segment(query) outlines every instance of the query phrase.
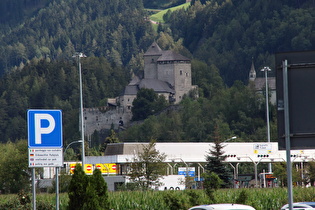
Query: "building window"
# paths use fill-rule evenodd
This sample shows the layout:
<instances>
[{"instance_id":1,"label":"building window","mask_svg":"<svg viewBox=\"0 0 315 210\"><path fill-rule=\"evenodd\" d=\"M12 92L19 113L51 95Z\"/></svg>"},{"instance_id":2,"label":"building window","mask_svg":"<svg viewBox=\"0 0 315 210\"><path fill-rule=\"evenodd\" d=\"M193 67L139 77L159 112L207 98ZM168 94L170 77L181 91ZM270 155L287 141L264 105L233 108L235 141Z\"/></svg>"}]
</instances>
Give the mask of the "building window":
<instances>
[{"instance_id":1,"label":"building window","mask_svg":"<svg viewBox=\"0 0 315 210\"><path fill-rule=\"evenodd\" d=\"M151 63L154 63L154 59L153 60L152 58Z\"/></svg>"},{"instance_id":2,"label":"building window","mask_svg":"<svg viewBox=\"0 0 315 210\"><path fill-rule=\"evenodd\" d=\"M183 73L181 69L180 71L180 75L184 74Z\"/></svg>"},{"instance_id":3,"label":"building window","mask_svg":"<svg viewBox=\"0 0 315 210\"><path fill-rule=\"evenodd\" d=\"M96 116L96 121L98 121L98 116Z\"/></svg>"}]
</instances>

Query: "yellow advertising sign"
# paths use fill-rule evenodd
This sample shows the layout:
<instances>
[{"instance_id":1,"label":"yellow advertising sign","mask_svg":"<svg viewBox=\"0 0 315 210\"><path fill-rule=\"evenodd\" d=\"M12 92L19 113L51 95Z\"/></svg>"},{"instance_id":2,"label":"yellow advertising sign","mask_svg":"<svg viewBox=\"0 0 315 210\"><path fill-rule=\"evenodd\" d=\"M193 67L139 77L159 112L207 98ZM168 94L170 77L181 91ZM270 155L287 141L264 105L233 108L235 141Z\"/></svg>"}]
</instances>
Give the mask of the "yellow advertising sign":
<instances>
[{"instance_id":1,"label":"yellow advertising sign","mask_svg":"<svg viewBox=\"0 0 315 210\"><path fill-rule=\"evenodd\" d=\"M84 168L84 172L87 174L93 174L93 165L91 164L85 164Z\"/></svg>"},{"instance_id":2,"label":"yellow advertising sign","mask_svg":"<svg viewBox=\"0 0 315 210\"><path fill-rule=\"evenodd\" d=\"M116 168L116 164L110 163L111 164L107 164L99 163L100 164L95 164L93 168L93 164L85 164L84 168L84 172L89 175L93 174L94 169L98 169L102 171L100 172L103 174L116 174L117 172ZM69 170L70 174L73 174L74 172L75 167L77 163L73 163L69 164Z\"/></svg>"},{"instance_id":3,"label":"yellow advertising sign","mask_svg":"<svg viewBox=\"0 0 315 210\"><path fill-rule=\"evenodd\" d=\"M95 164L95 168L101 170L101 173L104 174L116 174L116 164L106 164L98 163L100 164Z\"/></svg>"},{"instance_id":4,"label":"yellow advertising sign","mask_svg":"<svg viewBox=\"0 0 315 210\"><path fill-rule=\"evenodd\" d=\"M74 171L75 168L78 163L73 163L69 164L70 171L69 169L70 173L71 175L72 173L73 175ZM80 163L80 165L81 165L81 164Z\"/></svg>"}]
</instances>

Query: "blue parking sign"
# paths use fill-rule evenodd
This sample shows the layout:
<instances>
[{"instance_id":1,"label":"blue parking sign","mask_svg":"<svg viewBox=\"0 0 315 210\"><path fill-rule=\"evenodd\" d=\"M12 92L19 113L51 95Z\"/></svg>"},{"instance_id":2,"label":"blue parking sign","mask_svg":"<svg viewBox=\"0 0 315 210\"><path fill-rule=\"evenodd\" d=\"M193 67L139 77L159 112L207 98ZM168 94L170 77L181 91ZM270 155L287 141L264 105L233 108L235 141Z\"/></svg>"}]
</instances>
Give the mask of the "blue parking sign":
<instances>
[{"instance_id":1,"label":"blue parking sign","mask_svg":"<svg viewBox=\"0 0 315 210\"><path fill-rule=\"evenodd\" d=\"M62 114L61 110L28 110L27 114L28 128L28 148L41 148L54 147L61 148L63 144L62 137Z\"/></svg>"}]
</instances>

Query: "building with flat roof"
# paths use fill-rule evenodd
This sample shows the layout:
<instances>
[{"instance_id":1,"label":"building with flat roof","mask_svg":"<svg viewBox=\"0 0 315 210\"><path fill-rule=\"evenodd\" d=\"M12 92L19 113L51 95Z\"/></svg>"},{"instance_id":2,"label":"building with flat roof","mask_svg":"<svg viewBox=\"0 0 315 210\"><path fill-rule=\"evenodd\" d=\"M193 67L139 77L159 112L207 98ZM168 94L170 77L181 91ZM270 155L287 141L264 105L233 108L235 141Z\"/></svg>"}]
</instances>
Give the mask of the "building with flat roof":
<instances>
[{"instance_id":1,"label":"building with flat roof","mask_svg":"<svg viewBox=\"0 0 315 210\"><path fill-rule=\"evenodd\" d=\"M224 153L227 157L225 161L234 163L249 162L255 163L260 162L286 162L286 150L278 150L278 143L274 142L270 143L266 142L226 142L228 143L223 143L224 147L223 149ZM174 162L197 163L206 163L206 157L209 153L209 150L213 148L214 143L210 142L189 142L185 143L156 143L156 150L166 155L166 159L165 162L170 163ZM148 143L114 143L108 145L102 158L102 162L111 163L124 164L130 162L135 155L142 151L143 146L150 144ZM292 150L291 153L293 162L306 162L315 160L315 150ZM94 163L92 157L87 157L87 162Z\"/></svg>"}]
</instances>

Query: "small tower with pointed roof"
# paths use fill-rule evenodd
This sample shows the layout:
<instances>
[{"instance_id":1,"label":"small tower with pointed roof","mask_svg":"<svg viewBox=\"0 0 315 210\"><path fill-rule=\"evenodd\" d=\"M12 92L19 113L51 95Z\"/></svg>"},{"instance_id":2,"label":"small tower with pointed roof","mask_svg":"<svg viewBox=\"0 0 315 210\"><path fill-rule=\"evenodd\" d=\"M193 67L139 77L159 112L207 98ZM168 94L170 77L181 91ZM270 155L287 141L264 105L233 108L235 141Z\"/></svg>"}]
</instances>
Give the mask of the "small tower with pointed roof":
<instances>
[{"instance_id":1,"label":"small tower with pointed roof","mask_svg":"<svg viewBox=\"0 0 315 210\"><path fill-rule=\"evenodd\" d=\"M254 82L256 78L256 73L254 65L254 62L252 58L252 63L251 68L249 74L249 80L250 82Z\"/></svg>"},{"instance_id":2,"label":"small tower with pointed roof","mask_svg":"<svg viewBox=\"0 0 315 210\"><path fill-rule=\"evenodd\" d=\"M145 52L144 57L144 78L149 79L158 79L157 70L157 59L161 56L163 51L161 49L155 41L150 45L150 46L148 50Z\"/></svg>"}]
</instances>

